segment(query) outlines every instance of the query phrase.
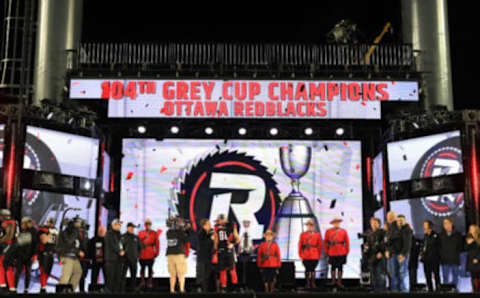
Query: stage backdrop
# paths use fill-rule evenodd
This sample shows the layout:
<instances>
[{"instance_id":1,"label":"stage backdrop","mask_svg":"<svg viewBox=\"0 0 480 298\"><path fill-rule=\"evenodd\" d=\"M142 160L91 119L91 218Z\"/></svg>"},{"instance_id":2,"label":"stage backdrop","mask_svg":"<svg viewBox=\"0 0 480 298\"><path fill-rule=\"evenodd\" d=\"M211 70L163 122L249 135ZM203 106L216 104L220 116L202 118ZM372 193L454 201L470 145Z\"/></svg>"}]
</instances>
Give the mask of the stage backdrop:
<instances>
[{"instance_id":1,"label":"stage backdrop","mask_svg":"<svg viewBox=\"0 0 480 298\"><path fill-rule=\"evenodd\" d=\"M155 276L162 277L168 276L165 254L166 243L165 234L165 222L169 214L178 214L191 220L196 229L200 218L215 219L219 213L228 214L229 221L237 223L247 220L251 221L250 234L260 242L264 229L271 228L280 231L287 220L299 225L297 230L302 230L306 219L314 217L323 236L326 230L331 227L329 223L333 217L338 216L344 219L342 225L350 232L351 250L344 273L345 278L358 278L360 265L360 242L357 238L357 233L362 232L362 217L361 142L336 141L216 140L167 139L162 141L151 139L124 139L123 146L121 197L121 218L124 223L131 222L142 225L147 217L154 222L154 228L162 231L160 239L161 251L154 268ZM292 190L291 179L286 173L293 177L300 177L299 190L308 203L298 210L291 210L292 213L299 213L296 218L289 218L286 208L282 209L282 215L278 216L279 209ZM297 276L303 276L303 267L298 260L298 239L293 239L287 244L289 236L281 233L276 238L282 248L282 257L297 261ZM188 276L195 276L195 252L188 257ZM282 167L280 151L286 153L284 160L289 160L291 165ZM323 261L317 269L318 276L325 271L325 265ZM296 221L299 214L303 221Z\"/></svg>"}]
</instances>

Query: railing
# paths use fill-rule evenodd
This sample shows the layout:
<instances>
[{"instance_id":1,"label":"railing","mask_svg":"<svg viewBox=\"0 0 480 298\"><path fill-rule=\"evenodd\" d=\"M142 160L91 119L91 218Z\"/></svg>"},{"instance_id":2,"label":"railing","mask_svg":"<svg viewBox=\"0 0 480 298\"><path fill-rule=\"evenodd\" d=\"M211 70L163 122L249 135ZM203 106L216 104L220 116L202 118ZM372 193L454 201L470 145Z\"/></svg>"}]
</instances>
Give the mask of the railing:
<instances>
[{"instance_id":1,"label":"railing","mask_svg":"<svg viewBox=\"0 0 480 298\"><path fill-rule=\"evenodd\" d=\"M96 65L201 65L248 66L272 66L276 65L297 66L367 66L371 65L388 68L408 68L413 66L414 58L412 46L408 44L378 44L370 57L366 57L367 51L374 45L366 44L323 44L319 45L293 44L234 44L212 43L173 43L151 44L115 43L83 43L77 55L79 66Z\"/></svg>"}]
</instances>

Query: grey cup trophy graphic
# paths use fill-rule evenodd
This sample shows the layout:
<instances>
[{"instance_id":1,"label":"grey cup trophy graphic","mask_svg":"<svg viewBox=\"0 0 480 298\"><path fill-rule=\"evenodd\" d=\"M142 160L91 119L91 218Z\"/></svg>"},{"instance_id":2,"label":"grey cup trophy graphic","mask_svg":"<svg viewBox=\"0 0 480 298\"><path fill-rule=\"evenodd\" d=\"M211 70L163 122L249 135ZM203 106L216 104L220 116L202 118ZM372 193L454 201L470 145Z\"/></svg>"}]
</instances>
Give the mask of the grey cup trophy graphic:
<instances>
[{"instance_id":1,"label":"grey cup trophy graphic","mask_svg":"<svg viewBox=\"0 0 480 298\"><path fill-rule=\"evenodd\" d=\"M284 173L291 179L292 189L289 195L284 200L276 215L275 226L277 238L277 242L279 245L283 260L297 260L296 269L304 268L300 263L298 248L298 243L300 238L300 234L306 230L306 222L311 218L315 224L315 231L319 232L319 225L308 200L302 194L300 188L300 180L309 170L312 154L312 148L304 145L296 145L290 144L286 146L282 146L279 150L281 166Z\"/></svg>"}]
</instances>

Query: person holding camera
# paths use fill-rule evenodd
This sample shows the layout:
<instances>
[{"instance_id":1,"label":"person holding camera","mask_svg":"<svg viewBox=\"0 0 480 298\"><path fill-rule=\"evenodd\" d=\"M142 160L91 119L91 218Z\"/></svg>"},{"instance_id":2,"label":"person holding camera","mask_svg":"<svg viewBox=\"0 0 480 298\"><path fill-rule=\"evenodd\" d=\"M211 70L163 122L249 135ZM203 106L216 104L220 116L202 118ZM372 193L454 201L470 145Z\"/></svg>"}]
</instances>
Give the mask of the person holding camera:
<instances>
[{"instance_id":1,"label":"person holding camera","mask_svg":"<svg viewBox=\"0 0 480 298\"><path fill-rule=\"evenodd\" d=\"M370 272L372 280L373 290L376 292L381 292L386 291L386 280L385 243L385 231L380 228L381 222L379 218L373 217L370 220L370 225L371 229L366 236L366 247L364 247L365 253L368 260L368 265Z\"/></svg>"},{"instance_id":2,"label":"person holding camera","mask_svg":"<svg viewBox=\"0 0 480 298\"><path fill-rule=\"evenodd\" d=\"M188 233L190 226L185 224L184 220L180 218L172 218L167 221L167 227L169 228L166 234L167 242L167 250L166 252L168 265L168 269L170 276L170 292L175 293L176 282L178 278L180 292L185 293L185 275L187 272L187 267L186 256L188 248L187 244L188 242Z\"/></svg>"},{"instance_id":3,"label":"person holding camera","mask_svg":"<svg viewBox=\"0 0 480 298\"><path fill-rule=\"evenodd\" d=\"M197 234L198 239L197 252L196 277L196 282L199 289L203 292L208 292L208 287L210 278L212 271L212 257L214 253L214 244L216 235L214 231L211 227L211 222L207 219L200 219L200 225L201 229Z\"/></svg>"},{"instance_id":4,"label":"person holding camera","mask_svg":"<svg viewBox=\"0 0 480 298\"><path fill-rule=\"evenodd\" d=\"M315 224L313 220L309 219L306 223L306 231L300 234L299 245L298 252L299 250L299 256L305 268L306 289L316 288L315 279L315 270L317 266L322 255L322 238L319 232L314 231Z\"/></svg>"},{"instance_id":5,"label":"person holding camera","mask_svg":"<svg viewBox=\"0 0 480 298\"><path fill-rule=\"evenodd\" d=\"M82 269L79 258L85 256L84 249L81 245L82 244L78 229L75 224L75 220L70 220L67 224L67 226L59 235L57 251L62 267L62 273L59 282L60 285L71 285L74 292L77 289L82 275ZM63 291L68 291L65 287Z\"/></svg>"},{"instance_id":6,"label":"person holding camera","mask_svg":"<svg viewBox=\"0 0 480 298\"><path fill-rule=\"evenodd\" d=\"M440 238L438 234L433 229L433 223L428 220L423 222L424 237L423 244L420 250L420 260L423 262L424 272L428 289L431 293L433 291L432 274L435 281L435 290L439 291L440 285L440 253L439 249L440 245Z\"/></svg>"},{"instance_id":7,"label":"person holding camera","mask_svg":"<svg viewBox=\"0 0 480 298\"><path fill-rule=\"evenodd\" d=\"M279 247L277 243L273 241L275 235L272 230L267 230L264 234L265 241L261 243L258 248L257 257L257 264L260 270L264 284L265 288L265 292L269 293L273 292L277 275L279 270L281 267L281 256Z\"/></svg>"},{"instance_id":8,"label":"person holding camera","mask_svg":"<svg viewBox=\"0 0 480 298\"><path fill-rule=\"evenodd\" d=\"M121 235L120 231L122 222L118 219L114 219L111 224L111 229L109 229L105 237L105 258L106 280L105 286L107 292L112 293L117 293L121 292L123 283L123 275L122 277L123 269L123 262L122 258L125 254L124 248L121 239Z\"/></svg>"},{"instance_id":9,"label":"person holding camera","mask_svg":"<svg viewBox=\"0 0 480 298\"><path fill-rule=\"evenodd\" d=\"M132 223L130 221L127 225L127 229L126 233L122 235L121 241L123 245L125 251L123 271L122 278L123 276L124 285L122 285L122 289L125 289L126 281L127 271L130 271L130 289L136 288L137 263L141 252L142 246L140 239L135 233L136 226Z\"/></svg>"},{"instance_id":10,"label":"person holding camera","mask_svg":"<svg viewBox=\"0 0 480 298\"><path fill-rule=\"evenodd\" d=\"M471 279L472 291L477 293L480 292L480 229L478 225L472 224L474 225L470 225L468 233L466 237L467 260L466 267L467 271L469 271L471 275Z\"/></svg>"}]
</instances>

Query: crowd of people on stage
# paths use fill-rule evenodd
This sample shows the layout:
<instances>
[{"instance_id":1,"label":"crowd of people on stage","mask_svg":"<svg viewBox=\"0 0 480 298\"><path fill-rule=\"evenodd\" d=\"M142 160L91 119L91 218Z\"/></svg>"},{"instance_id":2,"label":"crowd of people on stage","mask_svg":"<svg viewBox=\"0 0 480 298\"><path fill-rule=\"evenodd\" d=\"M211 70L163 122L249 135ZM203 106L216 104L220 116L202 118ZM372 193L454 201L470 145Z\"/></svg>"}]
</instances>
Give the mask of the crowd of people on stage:
<instances>
[{"instance_id":1,"label":"crowd of people on stage","mask_svg":"<svg viewBox=\"0 0 480 298\"><path fill-rule=\"evenodd\" d=\"M422 262L428 291L439 291L442 284L448 284L457 287L460 275L461 253L467 251L466 269L471 273L472 292L480 292L480 230L478 225L471 225L465 238L454 227L454 221L450 218L445 218L441 227L436 227L432 222L427 220L423 224L424 239L416 239L412 230L402 214L397 216L393 210L387 213L385 225L382 229L380 218L370 218L370 229L366 236L366 242L363 248L371 274L373 289L377 291L392 291L405 292L409 289L414 290L417 283L417 271L419 262ZM405 280L408 274L409 280Z\"/></svg>"},{"instance_id":2,"label":"crowd of people on stage","mask_svg":"<svg viewBox=\"0 0 480 298\"><path fill-rule=\"evenodd\" d=\"M144 229L137 234L135 224L128 222L125 233L120 233L122 222L115 218L108 228L100 226L95 237L88 239L88 227L82 219L77 217L69 220L60 231L56 231L54 218L48 219L44 226L37 227L31 218L23 217L19 225L12 217L9 210L1 209L0 214L0 290L15 292L20 277L23 273L26 293L29 287L32 262L39 262L41 292L45 293L56 255L62 271L57 284L65 286L64 291L85 291L85 280L90 269L90 283L92 290L98 287L99 273L103 272L105 283L104 292L113 293L153 288L153 265L160 252L159 232L152 229L152 223L148 218L144 224ZM476 225L471 225L465 238L455 230L451 218L443 219L443 227L436 227L429 221L424 222L424 239L415 239L411 228L403 216L392 211L387 214L385 226L381 227L381 221L377 218L370 218L370 230L364 234L363 256L368 264L374 291L393 291L406 292L408 288L405 276L409 276L410 290L415 286L418 261L422 262L429 291L439 290L441 283L457 285L460 272L460 253L467 251L467 270L471 272L472 287L474 292L480 292L480 228ZM196 233L188 222L178 217L170 218L167 222L166 264L170 277L170 292L185 292L185 278L190 245L194 243L197 256L196 273L196 284L199 292L208 292L211 278L215 281L215 291L226 292L228 278L233 287L246 286L245 273L239 282L236 267L255 257L266 292L272 292L275 288L281 264L281 252L272 230L265 231L263 242L254 246L249 233L249 222L243 222L240 236L236 224L229 223L225 215L220 215L213 225L208 219L201 219ZM342 281L343 270L349 251L349 239L347 231L340 227L341 219L335 218L329 223L333 226L325 232L324 237L317 231L313 220L308 220L304 231L298 240L298 252L305 269L306 289L316 288L316 268L321 258L327 256L332 286L344 288ZM137 280L137 264L140 264L140 281Z\"/></svg>"}]
</instances>

